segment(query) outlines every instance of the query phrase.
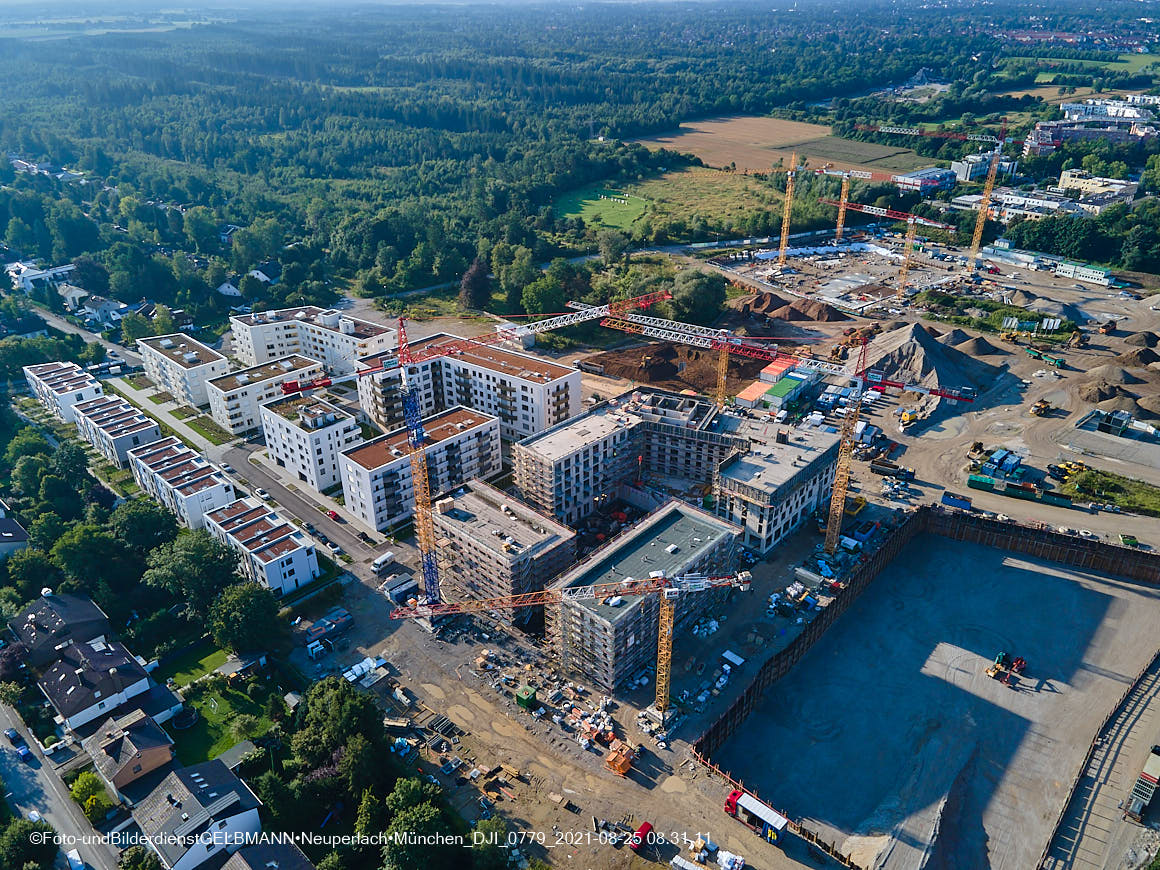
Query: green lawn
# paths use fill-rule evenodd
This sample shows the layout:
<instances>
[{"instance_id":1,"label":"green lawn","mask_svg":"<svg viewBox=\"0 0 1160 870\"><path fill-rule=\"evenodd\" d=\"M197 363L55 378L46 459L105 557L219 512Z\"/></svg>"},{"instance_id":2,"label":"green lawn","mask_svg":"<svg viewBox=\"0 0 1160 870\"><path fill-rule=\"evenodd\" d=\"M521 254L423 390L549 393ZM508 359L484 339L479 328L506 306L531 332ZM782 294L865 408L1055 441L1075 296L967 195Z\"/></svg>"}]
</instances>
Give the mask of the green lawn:
<instances>
[{"instance_id":1,"label":"green lawn","mask_svg":"<svg viewBox=\"0 0 1160 870\"><path fill-rule=\"evenodd\" d=\"M229 657L225 651L207 644L202 644L175 658L163 667L159 667L153 676L158 683L165 683L171 676L179 686L185 686L202 676L211 672L226 662Z\"/></svg>"},{"instance_id":2,"label":"green lawn","mask_svg":"<svg viewBox=\"0 0 1160 870\"><path fill-rule=\"evenodd\" d=\"M237 437L227 432L209 417L200 415L185 420L185 425L199 434L215 445L225 444L233 440Z\"/></svg>"},{"instance_id":3,"label":"green lawn","mask_svg":"<svg viewBox=\"0 0 1160 870\"><path fill-rule=\"evenodd\" d=\"M1150 516L1160 516L1160 487L1138 480L1109 472L1094 470L1088 470L1072 477L1061 490L1074 498L1085 499L1115 504L1124 510Z\"/></svg>"},{"instance_id":4,"label":"green lawn","mask_svg":"<svg viewBox=\"0 0 1160 870\"><path fill-rule=\"evenodd\" d=\"M633 223L645 214L648 204L646 199L621 191L610 189L598 183L566 194L556 201L555 207L563 217L580 217L588 224L595 224L624 231L631 231Z\"/></svg>"},{"instance_id":5,"label":"green lawn","mask_svg":"<svg viewBox=\"0 0 1160 870\"><path fill-rule=\"evenodd\" d=\"M196 412L184 406L179 406L171 412L172 416L180 420L184 420L193 417L197 416Z\"/></svg>"},{"instance_id":6,"label":"green lawn","mask_svg":"<svg viewBox=\"0 0 1160 870\"><path fill-rule=\"evenodd\" d=\"M178 757L183 765L191 765L213 759L230 748L242 738L234 733L230 723L239 715L246 714L257 717L259 724L253 736L265 734L273 724L266 716L263 702L250 699L241 692L230 689L205 693L189 703L199 711L201 717L195 725L185 730L168 729L174 740Z\"/></svg>"},{"instance_id":7,"label":"green lawn","mask_svg":"<svg viewBox=\"0 0 1160 870\"><path fill-rule=\"evenodd\" d=\"M170 393L162 391L148 396L149 400L156 404L163 404L174 401L174 397Z\"/></svg>"}]
</instances>

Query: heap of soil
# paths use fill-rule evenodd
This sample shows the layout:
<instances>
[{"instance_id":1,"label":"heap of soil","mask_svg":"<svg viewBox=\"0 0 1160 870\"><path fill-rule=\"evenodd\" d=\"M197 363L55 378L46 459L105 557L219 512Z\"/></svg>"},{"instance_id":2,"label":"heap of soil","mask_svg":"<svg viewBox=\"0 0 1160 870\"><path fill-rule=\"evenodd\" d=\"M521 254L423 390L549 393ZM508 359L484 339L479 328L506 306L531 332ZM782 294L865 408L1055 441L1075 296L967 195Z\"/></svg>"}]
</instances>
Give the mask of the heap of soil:
<instances>
[{"instance_id":1,"label":"heap of soil","mask_svg":"<svg viewBox=\"0 0 1160 870\"><path fill-rule=\"evenodd\" d=\"M1147 347L1140 347L1138 349L1126 352L1116 357L1117 361L1128 367L1143 367L1155 362L1160 361L1160 355Z\"/></svg>"},{"instance_id":2,"label":"heap of soil","mask_svg":"<svg viewBox=\"0 0 1160 870\"><path fill-rule=\"evenodd\" d=\"M942 344L956 347L971 338L969 334L958 328L955 328L944 334L940 335L930 327L926 327L928 333L937 337Z\"/></svg>"},{"instance_id":3,"label":"heap of soil","mask_svg":"<svg viewBox=\"0 0 1160 870\"><path fill-rule=\"evenodd\" d=\"M756 296L751 305L753 311L766 313L778 310L787 304L785 300L775 294L762 292Z\"/></svg>"},{"instance_id":4,"label":"heap of soil","mask_svg":"<svg viewBox=\"0 0 1160 870\"><path fill-rule=\"evenodd\" d=\"M1096 407L1103 411L1108 412L1125 411L1134 416L1139 416L1140 412L1139 406L1137 400L1130 396L1124 395L1106 400L1097 404Z\"/></svg>"},{"instance_id":5,"label":"heap of soil","mask_svg":"<svg viewBox=\"0 0 1160 870\"><path fill-rule=\"evenodd\" d=\"M590 357L588 361L603 366L605 374L676 391L692 389L700 393L712 395L716 388L717 352L663 342L657 342L624 350L609 351ZM731 355L727 377L727 388L731 394L735 394L758 377L766 362Z\"/></svg>"},{"instance_id":6,"label":"heap of soil","mask_svg":"<svg viewBox=\"0 0 1160 870\"><path fill-rule=\"evenodd\" d=\"M1146 415L1150 418L1154 419L1160 417L1160 395L1147 395L1137 400L1137 405L1140 410L1142 415Z\"/></svg>"},{"instance_id":7,"label":"heap of soil","mask_svg":"<svg viewBox=\"0 0 1160 870\"><path fill-rule=\"evenodd\" d=\"M1124 368L1109 364L1105 364L1092 369L1087 372L1088 379L1109 384L1136 384L1143 383L1143 380L1127 372Z\"/></svg>"},{"instance_id":8,"label":"heap of soil","mask_svg":"<svg viewBox=\"0 0 1160 870\"><path fill-rule=\"evenodd\" d=\"M1034 294L1024 290L1020 289L1013 292L1007 297L1009 304L1026 308L1037 301L1038 297Z\"/></svg>"},{"instance_id":9,"label":"heap of soil","mask_svg":"<svg viewBox=\"0 0 1160 870\"><path fill-rule=\"evenodd\" d=\"M1001 349L995 347L984 338L980 337L973 337L954 345L955 349L973 357L980 357L1004 353Z\"/></svg>"},{"instance_id":10,"label":"heap of soil","mask_svg":"<svg viewBox=\"0 0 1160 870\"><path fill-rule=\"evenodd\" d=\"M908 326L907 322L898 320L889 321L882 324L882 330L884 333L893 331Z\"/></svg>"},{"instance_id":11,"label":"heap of soil","mask_svg":"<svg viewBox=\"0 0 1160 870\"><path fill-rule=\"evenodd\" d=\"M993 386L1002 373L1002 369L974 358L956 348L944 346L920 324L912 324L880 335L870 346L867 363L870 368L882 372L885 378L937 388L951 388L972 387L981 393ZM928 397L922 402L930 409L937 405L938 397Z\"/></svg>"},{"instance_id":12,"label":"heap of soil","mask_svg":"<svg viewBox=\"0 0 1160 870\"><path fill-rule=\"evenodd\" d=\"M793 302L769 313L769 317L790 321L801 321L832 322L848 320L849 317L829 304L809 299L798 299Z\"/></svg>"},{"instance_id":13,"label":"heap of soil","mask_svg":"<svg viewBox=\"0 0 1160 870\"><path fill-rule=\"evenodd\" d=\"M1081 385L1077 390L1077 394L1083 401L1093 404L1098 404L1119 397L1130 397L1129 393L1120 386L1100 381L1091 381Z\"/></svg>"},{"instance_id":14,"label":"heap of soil","mask_svg":"<svg viewBox=\"0 0 1160 870\"><path fill-rule=\"evenodd\" d=\"M1155 333L1149 332L1141 332L1129 336L1124 340L1126 344L1133 346L1140 347L1154 348L1160 342L1160 338Z\"/></svg>"}]
</instances>

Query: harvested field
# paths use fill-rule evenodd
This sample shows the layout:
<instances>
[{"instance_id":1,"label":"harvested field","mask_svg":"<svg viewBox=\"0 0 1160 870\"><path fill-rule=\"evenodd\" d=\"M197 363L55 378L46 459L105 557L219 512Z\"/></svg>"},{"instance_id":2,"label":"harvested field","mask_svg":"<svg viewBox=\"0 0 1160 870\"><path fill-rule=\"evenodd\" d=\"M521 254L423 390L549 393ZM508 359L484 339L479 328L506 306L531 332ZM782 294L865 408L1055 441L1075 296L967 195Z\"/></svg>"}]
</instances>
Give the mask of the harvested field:
<instances>
[{"instance_id":1,"label":"harvested field","mask_svg":"<svg viewBox=\"0 0 1160 870\"><path fill-rule=\"evenodd\" d=\"M774 804L805 820L865 866L884 868L1000 868L1018 870L1035 866L1089 743L1128 682L1155 653L1154 631L1160 608L1155 589L987 547L920 535L781 680L768 690L744 725L713 758ZM1012 690L984 673L999 651L1027 658L1028 670Z\"/></svg>"},{"instance_id":2,"label":"harvested field","mask_svg":"<svg viewBox=\"0 0 1160 870\"><path fill-rule=\"evenodd\" d=\"M603 366L605 374L676 391L692 389L700 393L712 395L716 391L717 375L717 352L661 342L625 350L609 351L588 358L589 361ZM734 395L758 377L762 368L766 365L764 361L731 356L727 377L727 391Z\"/></svg>"},{"instance_id":3,"label":"harvested field","mask_svg":"<svg viewBox=\"0 0 1160 870\"><path fill-rule=\"evenodd\" d=\"M725 167L734 162L739 170L766 172L781 161L787 164L795 151L812 164L831 163L838 168L864 168L888 171L909 171L930 162L909 149L843 139L830 135L829 127L760 116L729 116L684 123L678 131L638 140L641 144L694 154L710 166Z\"/></svg>"}]
</instances>

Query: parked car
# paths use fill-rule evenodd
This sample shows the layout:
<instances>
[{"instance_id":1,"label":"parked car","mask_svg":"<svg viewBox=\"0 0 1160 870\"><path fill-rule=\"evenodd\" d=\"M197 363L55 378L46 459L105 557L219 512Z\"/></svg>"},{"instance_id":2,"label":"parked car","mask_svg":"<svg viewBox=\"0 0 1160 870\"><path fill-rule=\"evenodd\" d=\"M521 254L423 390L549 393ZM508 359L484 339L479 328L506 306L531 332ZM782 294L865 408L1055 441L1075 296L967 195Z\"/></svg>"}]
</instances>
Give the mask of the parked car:
<instances>
[{"instance_id":1,"label":"parked car","mask_svg":"<svg viewBox=\"0 0 1160 870\"><path fill-rule=\"evenodd\" d=\"M313 534L316 530L314 525L309 522L304 522L304 529Z\"/></svg>"},{"instance_id":2,"label":"parked car","mask_svg":"<svg viewBox=\"0 0 1160 870\"><path fill-rule=\"evenodd\" d=\"M341 550L340 545L335 542L331 541L327 541L326 545L330 550L336 554Z\"/></svg>"},{"instance_id":3,"label":"parked car","mask_svg":"<svg viewBox=\"0 0 1160 870\"><path fill-rule=\"evenodd\" d=\"M235 469L228 463L221 463L221 469L228 473L234 473Z\"/></svg>"},{"instance_id":4,"label":"parked car","mask_svg":"<svg viewBox=\"0 0 1160 870\"><path fill-rule=\"evenodd\" d=\"M318 542L328 546L331 543L328 537L321 533L316 534Z\"/></svg>"},{"instance_id":5,"label":"parked car","mask_svg":"<svg viewBox=\"0 0 1160 870\"><path fill-rule=\"evenodd\" d=\"M22 743L21 745L16 746L15 752L23 763L31 763L34 757L28 746Z\"/></svg>"},{"instance_id":6,"label":"parked car","mask_svg":"<svg viewBox=\"0 0 1160 870\"><path fill-rule=\"evenodd\" d=\"M15 728L8 728L4 730L4 735L12 746L17 746L24 744L23 738Z\"/></svg>"},{"instance_id":7,"label":"parked car","mask_svg":"<svg viewBox=\"0 0 1160 870\"><path fill-rule=\"evenodd\" d=\"M66 858L69 866L69 870L86 870L86 864L81 858L78 850L73 849L66 853Z\"/></svg>"},{"instance_id":8,"label":"parked car","mask_svg":"<svg viewBox=\"0 0 1160 870\"><path fill-rule=\"evenodd\" d=\"M271 496L267 491L262 488L258 488L254 491L256 496L263 500L270 500Z\"/></svg>"}]
</instances>

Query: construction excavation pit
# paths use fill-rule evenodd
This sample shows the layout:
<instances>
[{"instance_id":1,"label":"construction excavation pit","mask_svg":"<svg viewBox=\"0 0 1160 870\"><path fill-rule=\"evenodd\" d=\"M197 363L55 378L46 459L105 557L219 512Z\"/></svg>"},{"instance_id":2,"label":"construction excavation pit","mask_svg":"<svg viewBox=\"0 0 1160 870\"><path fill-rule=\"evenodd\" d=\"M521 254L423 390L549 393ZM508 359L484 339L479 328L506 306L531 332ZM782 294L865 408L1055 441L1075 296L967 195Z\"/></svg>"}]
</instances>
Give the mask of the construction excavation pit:
<instances>
[{"instance_id":1,"label":"construction excavation pit","mask_svg":"<svg viewBox=\"0 0 1160 870\"><path fill-rule=\"evenodd\" d=\"M730 736L710 753L712 760L769 802L819 834L861 868L999 868L1021 870L1037 866L1091 743L1108 715L1156 652L1160 601L1154 587L999 549L922 532L912 539L786 673L757 699L748 715L729 722Z\"/></svg>"}]
</instances>

